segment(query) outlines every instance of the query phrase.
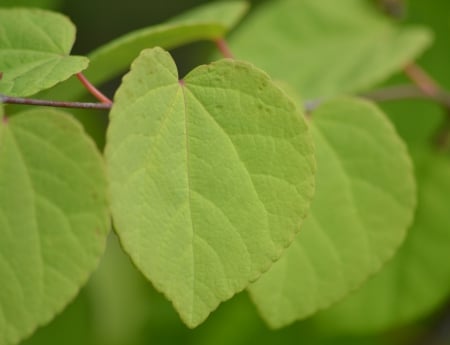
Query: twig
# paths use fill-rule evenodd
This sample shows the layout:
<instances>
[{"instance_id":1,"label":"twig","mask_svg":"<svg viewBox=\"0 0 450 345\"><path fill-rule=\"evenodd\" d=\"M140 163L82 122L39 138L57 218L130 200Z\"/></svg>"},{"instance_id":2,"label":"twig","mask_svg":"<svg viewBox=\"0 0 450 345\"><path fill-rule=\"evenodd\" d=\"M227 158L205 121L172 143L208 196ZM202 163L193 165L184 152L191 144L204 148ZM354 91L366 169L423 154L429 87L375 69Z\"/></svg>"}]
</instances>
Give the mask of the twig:
<instances>
[{"instance_id":1,"label":"twig","mask_svg":"<svg viewBox=\"0 0 450 345\"><path fill-rule=\"evenodd\" d=\"M81 72L76 74L77 77L86 89L97 99L102 103L111 105L112 101L107 97L99 90L92 84L89 81Z\"/></svg>"},{"instance_id":2,"label":"twig","mask_svg":"<svg viewBox=\"0 0 450 345\"><path fill-rule=\"evenodd\" d=\"M392 101L406 99L423 99L433 101L445 107L450 107L450 93L444 91L438 90L432 93L425 92L423 89L416 85L402 85L398 86L394 86L376 90L360 94L361 97L369 99L376 102Z\"/></svg>"},{"instance_id":3,"label":"twig","mask_svg":"<svg viewBox=\"0 0 450 345\"><path fill-rule=\"evenodd\" d=\"M4 95L0 95L0 103L22 105L47 106L51 107L72 108L86 109L107 110L111 109L112 103L108 104L104 103L96 103L76 102L54 101L50 100L30 99L31 98L13 97Z\"/></svg>"},{"instance_id":4,"label":"twig","mask_svg":"<svg viewBox=\"0 0 450 345\"><path fill-rule=\"evenodd\" d=\"M228 44L224 38L220 38L216 40L215 39L215 43L219 51L220 51L224 58L227 58L234 59L234 56L229 47Z\"/></svg>"},{"instance_id":5,"label":"twig","mask_svg":"<svg viewBox=\"0 0 450 345\"><path fill-rule=\"evenodd\" d=\"M423 99L435 102L446 108L450 108L450 93L440 90L438 92L431 94L427 93L421 88L415 85L398 85L400 86L395 86L383 88L359 94L359 97L378 102L394 101L408 99ZM317 99L315 100L311 100L304 102L306 112L312 112L326 100L322 99Z\"/></svg>"}]
</instances>

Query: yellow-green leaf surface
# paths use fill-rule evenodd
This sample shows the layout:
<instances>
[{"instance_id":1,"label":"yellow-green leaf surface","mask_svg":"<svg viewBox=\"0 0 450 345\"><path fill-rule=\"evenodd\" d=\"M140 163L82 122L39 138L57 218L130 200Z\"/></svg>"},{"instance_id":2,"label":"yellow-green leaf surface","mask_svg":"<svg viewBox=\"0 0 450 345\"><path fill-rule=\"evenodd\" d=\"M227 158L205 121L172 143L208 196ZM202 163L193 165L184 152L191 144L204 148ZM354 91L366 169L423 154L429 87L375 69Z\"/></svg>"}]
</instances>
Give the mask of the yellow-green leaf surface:
<instances>
[{"instance_id":1,"label":"yellow-green leaf surface","mask_svg":"<svg viewBox=\"0 0 450 345\"><path fill-rule=\"evenodd\" d=\"M75 28L68 18L56 13L35 9L0 9L0 70L3 74L0 84L0 92L12 96L28 96L51 87L86 68L88 64L87 57L69 56L75 37Z\"/></svg>"},{"instance_id":2,"label":"yellow-green leaf surface","mask_svg":"<svg viewBox=\"0 0 450 345\"><path fill-rule=\"evenodd\" d=\"M399 27L377 12L371 1L353 0L280 0L267 2L256 9L242 24L231 38L231 48L237 57L250 61L270 73L273 77L288 81L298 88L304 98L324 97L341 93L360 91L381 81L402 68L426 49L431 41L430 32L423 27Z\"/></svg>"},{"instance_id":3,"label":"yellow-green leaf surface","mask_svg":"<svg viewBox=\"0 0 450 345\"><path fill-rule=\"evenodd\" d=\"M216 2L201 6L173 19L167 23L138 30L127 34L112 41L89 54L90 64L85 74L93 84L99 85L115 77L128 69L131 63L143 49L159 46L165 49L170 49L200 40L213 40L224 36L241 18L246 13L248 5L242 1L230 1L228 2ZM75 98L87 91L75 81L71 81L62 85L56 90L58 96Z\"/></svg>"},{"instance_id":4,"label":"yellow-green leaf surface","mask_svg":"<svg viewBox=\"0 0 450 345\"><path fill-rule=\"evenodd\" d=\"M419 192L419 202L414 223L405 242L393 260L387 264L385 268L354 294L329 310L318 315L317 321L324 327L338 331L352 333L378 332L414 321L429 314L444 303L450 294L450 269L449 265L450 227L450 158L430 152L426 153L415 154L416 170Z\"/></svg>"},{"instance_id":5,"label":"yellow-green leaf surface","mask_svg":"<svg viewBox=\"0 0 450 345\"><path fill-rule=\"evenodd\" d=\"M271 81L266 74L246 63L227 60L196 68L179 82L176 67L169 54L158 48L143 51L124 80L116 95L111 117L106 155L111 191L113 217L118 234L125 249L136 265L152 283L170 299L186 324L193 327L201 323L220 302L230 298L266 271L292 241L307 213L314 188L314 162L312 141L299 109Z\"/></svg>"},{"instance_id":6,"label":"yellow-green leaf surface","mask_svg":"<svg viewBox=\"0 0 450 345\"><path fill-rule=\"evenodd\" d=\"M364 101L352 99L340 99L326 103L312 114L312 129L316 150L317 168L316 191L310 212L299 235L283 257L249 289L252 297L263 317L273 327L280 327L308 316L334 303L362 284L369 276L378 270L384 262L390 258L403 240L407 229L412 221L416 197L412 165L404 145L383 113L373 105Z\"/></svg>"},{"instance_id":7,"label":"yellow-green leaf surface","mask_svg":"<svg viewBox=\"0 0 450 345\"><path fill-rule=\"evenodd\" d=\"M109 220L106 202L106 182L102 160L94 144L84 133L80 125L63 112L44 110L33 110L8 118L4 118L0 124L0 329L0 345L13 344L27 336L37 327L48 322L70 302L95 268L104 248L106 237L109 230Z\"/></svg>"}]
</instances>

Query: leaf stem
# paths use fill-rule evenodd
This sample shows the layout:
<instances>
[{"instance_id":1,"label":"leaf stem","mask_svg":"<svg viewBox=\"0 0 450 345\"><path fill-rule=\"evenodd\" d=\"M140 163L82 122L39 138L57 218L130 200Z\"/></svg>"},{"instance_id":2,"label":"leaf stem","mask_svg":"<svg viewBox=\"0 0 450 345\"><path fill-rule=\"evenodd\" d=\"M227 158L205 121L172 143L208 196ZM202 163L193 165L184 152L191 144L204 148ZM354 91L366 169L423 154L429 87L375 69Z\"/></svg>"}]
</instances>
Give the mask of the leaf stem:
<instances>
[{"instance_id":1,"label":"leaf stem","mask_svg":"<svg viewBox=\"0 0 450 345\"><path fill-rule=\"evenodd\" d=\"M231 51L227 42L224 38L220 38L215 40L215 43L219 51L220 51L224 58L227 58L234 59L234 55Z\"/></svg>"},{"instance_id":2,"label":"leaf stem","mask_svg":"<svg viewBox=\"0 0 450 345\"><path fill-rule=\"evenodd\" d=\"M411 63L405 67L404 72L417 86L423 93L428 95L432 99L436 100L445 109L446 116L440 127L437 129L434 142L436 147L442 150L448 149L450 145L450 98L447 93L441 85L416 63Z\"/></svg>"},{"instance_id":3,"label":"leaf stem","mask_svg":"<svg viewBox=\"0 0 450 345\"><path fill-rule=\"evenodd\" d=\"M46 106L53 107L70 108L89 109L104 110L108 110L112 108L112 103L108 104L104 103L98 103L76 102L56 101L48 100L34 99L18 97L13 97L0 94L0 103L9 104L23 105Z\"/></svg>"},{"instance_id":4,"label":"leaf stem","mask_svg":"<svg viewBox=\"0 0 450 345\"><path fill-rule=\"evenodd\" d=\"M427 94L430 96L435 96L441 93L442 89L438 83L426 72L420 66L413 62L407 65L404 69L405 74L409 77L409 79L423 91L423 93Z\"/></svg>"},{"instance_id":5,"label":"leaf stem","mask_svg":"<svg viewBox=\"0 0 450 345\"><path fill-rule=\"evenodd\" d=\"M86 89L97 99L102 103L111 105L112 101L99 90L80 72L76 74L77 77Z\"/></svg>"}]
</instances>

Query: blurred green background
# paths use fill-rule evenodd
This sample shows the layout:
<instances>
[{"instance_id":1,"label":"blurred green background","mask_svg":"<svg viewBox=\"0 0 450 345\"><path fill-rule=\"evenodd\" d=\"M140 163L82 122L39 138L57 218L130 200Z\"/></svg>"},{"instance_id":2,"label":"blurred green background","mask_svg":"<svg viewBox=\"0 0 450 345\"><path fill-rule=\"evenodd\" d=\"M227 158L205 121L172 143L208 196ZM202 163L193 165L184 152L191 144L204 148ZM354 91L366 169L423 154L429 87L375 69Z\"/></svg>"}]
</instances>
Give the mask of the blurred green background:
<instances>
[{"instance_id":1,"label":"blurred green background","mask_svg":"<svg viewBox=\"0 0 450 345\"><path fill-rule=\"evenodd\" d=\"M450 344L449 327L450 320L445 320L446 305L414 324L382 334L368 335L363 337L333 336L315 328L311 321L300 322L280 331L270 331L261 320L245 292L220 306L203 325L191 331L182 324L169 302L144 279L122 252L115 236L111 235L107 251L99 268L73 303L49 325L40 329L29 339L22 343L28 345L76 344L103 345L179 344L242 344L257 343L262 344L349 345L355 344L362 345L381 344L422 345ZM55 9L68 15L77 26L78 30L77 40L74 48L74 54L84 54L116 37L135 29L163 22L171 17L208 0L168 0L164 1L134 0L121 1L115 0L0 0L0 6L37 6ZM446 0L409 0L404 21L428 25L436 32L436 43L420 62L442 84L450 89L450 73L448 69L450 46L450 2ZM391 115L400 133L411 145L428 139L431 131L441 119L441 113L437 106L422 102L399 102L385 107L386 112ZM199 43L177 49L173 52L182 74L197 64L208 60L209 53L214 47L209 43ZM106 121L98 118L84 125L104 128ZM113 82L104 89L111 95L117 84ZM428 116L415 116L419 109ZM396 5L399 1L387 1ZM255 6L260 1L252 1ZM398 76L396 81L404 79ZM103 139L95 138L101 143Z\"/></svg>"}]
</instances>

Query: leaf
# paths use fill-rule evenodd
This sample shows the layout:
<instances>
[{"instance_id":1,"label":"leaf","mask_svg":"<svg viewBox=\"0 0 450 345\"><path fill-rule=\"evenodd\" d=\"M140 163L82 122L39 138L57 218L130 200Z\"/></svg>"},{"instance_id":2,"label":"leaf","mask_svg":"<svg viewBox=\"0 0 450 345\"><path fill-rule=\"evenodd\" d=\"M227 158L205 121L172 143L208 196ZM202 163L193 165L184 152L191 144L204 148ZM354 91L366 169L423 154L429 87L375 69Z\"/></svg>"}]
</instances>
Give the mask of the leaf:
<instances>
[{"instance_id":1,"label":"leaf","mask_svg":"<svg viewBox=\"0 0 450 345\"><path fill-rule=\"evenodd\" d=\"M253 62L268 72L275 78L283 79L297 87L304 98L326 97L347 92L361 91L381 81L402 68L425 50L431 43L431 33L423 27L400 27L375 12L369 1L353 0L281 0L267 2L256 9L239 28L231 38L231 48L239 58ZM265 39L254 39L262 36Z\"/></svg>"},{"instance_id":2,"label":"leaf","mask_svg":"<svg viewBox=\"0 0 450 345\"><path fill-rule=\"evenodd\" d=\"M315 144L318 169L316 191L310 212L299 235L283 257L259 280L249 288L252 298L263 317L271 327L278 328L308 316L336 302L358 287L386 261L390 258L403 240L407 229L412 221L416 197L412 166L404 144L396 134L392 126L380 110L370 103L354 99L338 99L320 106L312 115L312 131Z\"/></svg>"},{"instance_id":3,"label":"leaf","mask_svg":"<svg viewBox=\"0 0 450 345\"><path fill-rule=\"evenodd\" d=\"M0 292L0 344L13 344L31 334L35 328L48 322L70 302L95 268L102 253L109 228L109 220L106 202L106 184L102 160L93 143L84 133L80 125L64 113L50 110L33 110L8 118L3 118L0 128L0 278L2 285Z\"/></svg>"},{"instance_id":4,"label":"leaf","mask_svg":"<svg viewBox=\"0 0 450 345\"><path fill-rule=\"evenodd\" d=\"M224 36L240 19L247 11L247 3L239 1L207 4L192 10L164 24L141 29L131 32L104 45L89 54L90 64L85 74L93 84L99 85L115 77L128 69L131 63L143 49L159 46L165 49L170 49L200 40L213 40ZM81 95L86 92L76 81L70 81L58 87L56 95L77 99Z\"/></svg>"},{"instance_id":5,"label":"leaf","mask_svg":"<svg viewBox=\"0 0 450 345\"><path fill-rule=\"evenodd\" d=\"M204 23L220 23L223 27L221 35L215 38L223 37L228 31L235 27L245 14L248 11L249 5L246 1L234 0L230 1L221 1L213 3L201 5L171 19L169 23L173 24L175 23L184 24L191 23L195 24Z\"/></svg>"},{"instance_id":6,"label":"leaf","mask_svg":"<svg viewBox=\"0 0 450 345\"><path fill-rule=\"evenodd\" d=\"M13 96L28 96L53 86L86 68L88 64L87 58L76 56L68 56L75 39L75 26L65 17L56 13L34 9L0 9L0 71L4 73L0 83L0 92Z\"/></svg>"},{"instance_id":7,"label":"leaf","mask_svg":"<svg viewBox=\"0 0 450 345\"><path fill-rule=\"evenodd\" d=\"M304 121L295 105L275 86L264 73L245 63L225 60L195 69L183 81L178 81L176 66L168 53L158 48L144 51L133 64L131 72L125 77L116 95L111 117L106 155L111 191L113 219L124 249L147 278L172 301L185 323L191 327L199 325L219 303L230 298L260 276L293 240L307 212L314 188L314 169L313 146Z\"/></svg>"},{"instance_id":8,"label":"leaf","mask_svg":"<svg viewBox=\"0 0 450 345\"><path fill-rule=\"evenodd\" d=\"M450 160L446 157L432 152L422 153L416 154L416 172L419 189L419 203L414 223L405 242L393 260L387 264L385 268L355 293L328 311L318 315L317 322L323 327L331 328L335 331L355 333L374 333L412 322L431 313L444 303L450 293L450 268L448 264L450 237L449 229L450 215L448 208L450 201Z\"/></svg>"},{"instance_id":9,"label":"leaf","mask_svg":"<svg viewBox=\"0 0 450 345\"><path fill-rule=\"evenodd\" d=\"M62 0L33 0L32 2L29 0L1 0L0 7L11 7L28 6L32 5L33 7L46 8L54 8L59 6L61 1Z\"/></svg>"}]
</instances>

